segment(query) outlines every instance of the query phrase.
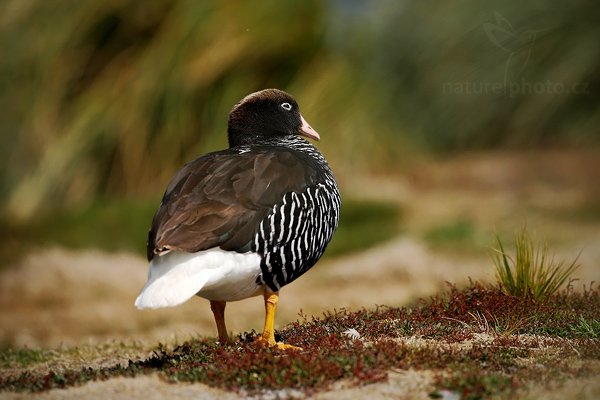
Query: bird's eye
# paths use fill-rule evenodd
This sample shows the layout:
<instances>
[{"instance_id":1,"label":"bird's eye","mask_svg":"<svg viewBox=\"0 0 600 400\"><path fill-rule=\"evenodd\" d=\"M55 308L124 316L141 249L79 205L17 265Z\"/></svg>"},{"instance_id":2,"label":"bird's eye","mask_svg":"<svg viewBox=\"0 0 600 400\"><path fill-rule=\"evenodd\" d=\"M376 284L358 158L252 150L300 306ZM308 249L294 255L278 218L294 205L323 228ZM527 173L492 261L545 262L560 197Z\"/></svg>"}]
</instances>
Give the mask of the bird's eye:
<instances>
[{"instance_id":1,"label":"bird's eye","mask_svg":"<svg viewBox=\"0 0 600 400\"><path fill-rule=\"evenodd\" d=\"M290 111L292 109L292 105L290 103L286 102L284 103L282 103L281 106L283 108L286 110Z\"/></svg>"}]
</instances>

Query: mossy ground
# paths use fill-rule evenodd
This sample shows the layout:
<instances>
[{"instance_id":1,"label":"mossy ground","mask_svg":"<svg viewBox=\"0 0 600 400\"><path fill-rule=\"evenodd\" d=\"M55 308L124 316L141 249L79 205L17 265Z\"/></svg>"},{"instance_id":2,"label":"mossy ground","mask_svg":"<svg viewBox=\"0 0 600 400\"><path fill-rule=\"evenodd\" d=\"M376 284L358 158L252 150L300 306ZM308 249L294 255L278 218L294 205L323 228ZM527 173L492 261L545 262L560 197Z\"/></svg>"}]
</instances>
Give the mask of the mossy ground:
<instances>
[{"instance_id":1,"label":"mossy ground","mask_svg":"<svg viewBox=\"0 0 600 400\"><path fill-rule=\"evenodd\" d=\"M509 396L531 384L593 376L600 372L600 291L596 288L588 288L580 294L567 289L541 303L506 295L499 288L473 283L463 290L450 286L446 293L419 302L410 307L380 307L352 312L337 310L317 318L304 316L278 332L278 339L303 347L301 352L257 348L252 342L255 332L239 335L234 343L223 347L211 338L192 340L173 346L158 345L149 357L133 356L127 361L99 367L82 365L75 367L62 366L50 370L34 368L38 364L60 356L60 351L23 352L5 351L0 356L4 367L11 366L11 372L0 377L0 389L12 391L40 391L79 385L91 380L104 380L114 377L156 373L168 382L200 382L227 390L250 393L292 388L308 393L326 390L337 381L344 380L363 385L386 380L390 370L429 370L435 374L430 397L441 396L442 390L456 391L468 399L487 398L492 395Z\"/></svg>"}]
</instances>

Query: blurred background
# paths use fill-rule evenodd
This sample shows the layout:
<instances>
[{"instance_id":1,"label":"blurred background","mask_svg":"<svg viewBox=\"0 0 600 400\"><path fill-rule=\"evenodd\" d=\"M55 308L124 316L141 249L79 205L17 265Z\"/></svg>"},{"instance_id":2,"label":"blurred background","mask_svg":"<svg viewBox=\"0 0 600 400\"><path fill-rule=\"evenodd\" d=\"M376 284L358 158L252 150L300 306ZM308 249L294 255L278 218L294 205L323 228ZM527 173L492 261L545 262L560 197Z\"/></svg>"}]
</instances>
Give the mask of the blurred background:
<instances>
[{"instance_id":1,"label":"blurred background","mask_svg":"<svg viewBox=\"0 0 600 400\"><path fill-rule=\"evenodd\" d=\"M0 310L0 346L43 346L111 338L158 339L195 334L215 334L207 302L195 299L176 309L138 312L131 305L147 274L144 252L147 229L170 176L184 163L203 153L226 147L226 120L232 105L251 92L268 87L282 88L296 96L304 115L323 139L317 144L331 164L345 197L340 228L319 267L282 291L279 325L296 319L301 308L308 315L334 309L403 304L439 291L446 281L464 283L470 278L493 281L493 269L488 255L495 232L509 243L515 230L524 225L555 251L557 259L571 259L581 252L577 286L600 278L600 4L593 1L524 2L513 0L482 2L460 0L450 3L409 0L370 2L347 0L311 1L81 1L4 0L0 4ZM260 298L233 304L227 318L233 332L262 327Z\"/></svg>"}]
</instances>

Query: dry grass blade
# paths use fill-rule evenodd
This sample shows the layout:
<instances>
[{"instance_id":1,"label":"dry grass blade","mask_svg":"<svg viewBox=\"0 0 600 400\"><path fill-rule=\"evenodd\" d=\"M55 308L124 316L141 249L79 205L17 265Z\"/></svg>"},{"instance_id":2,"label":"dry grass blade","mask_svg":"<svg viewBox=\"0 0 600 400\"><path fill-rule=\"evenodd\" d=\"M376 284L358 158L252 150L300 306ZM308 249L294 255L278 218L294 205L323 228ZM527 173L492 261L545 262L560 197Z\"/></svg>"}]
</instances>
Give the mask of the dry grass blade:
<instances>
[{"instance_id":1,"label":"dry grass blade","mask_svg":"<svg viewBox=\"0 0 600 400\"><path fill-rule=\"evenodd\" d=\"M531 316L525 318L518 316L512 316L509 318L505 318L501 321L489 311L485 309L483 313L476 309L475 313L470 311L466 314L471 317L471 322L466 322L459 319L448 317L441 317L444 319L456 322L462 325L462 327L472 332L493 335L508 336L516 333L530 321L535 317Z\"/></svg>"}]
</instances>

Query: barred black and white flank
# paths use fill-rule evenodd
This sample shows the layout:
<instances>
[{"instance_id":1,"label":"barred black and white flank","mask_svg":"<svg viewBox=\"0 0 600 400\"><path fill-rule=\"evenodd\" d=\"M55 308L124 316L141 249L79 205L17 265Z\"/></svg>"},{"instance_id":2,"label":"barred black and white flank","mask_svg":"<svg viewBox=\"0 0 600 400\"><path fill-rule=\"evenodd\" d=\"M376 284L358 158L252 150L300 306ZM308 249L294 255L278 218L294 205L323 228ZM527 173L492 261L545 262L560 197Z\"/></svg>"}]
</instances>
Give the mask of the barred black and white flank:
<instances>
[{"instance_id":1,"label":"barred black and white flank","mask_svg":"<svg viewBox=\"0 0 600 400\"><path fill-rule=\"evenodd\" d=\"M286 192L281 201L273 206L268 216L261 221L252 244L252 251L261 255L261 274L256 282L267 285L272 291L277 291L304 273L319 260L332 237L338 223L341 201L336 182L326 161L316 148L301 138L295 137L286 141L285 147L308 155L315 167L316 174L314 182L303 190Z\"/></svg>"},{"instance_id":2,"label":"barred black and white flank","mask_svg":"<svg viewBox=\"0 0 600 400\"><path fill-rule=\"evenodd\" d=\"M318 140L320 135L301 117L297 103L289 94L279 90L269 89L249 95L234 106L230 114L228 128L229 149L207 154L185 165L172 179L167 188L149 233L147 252L150 263L149 278L135 303L138 308L153 308L178 305L197 294L215 303L238 300L265 293L274 293L303 274L315 264L323 254L337 227L341 201L336 181L324 157L313 145L299 135Z\"/></svg>"}]
</instances>

